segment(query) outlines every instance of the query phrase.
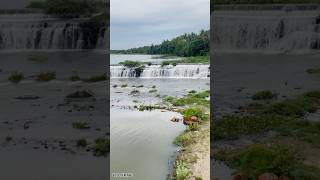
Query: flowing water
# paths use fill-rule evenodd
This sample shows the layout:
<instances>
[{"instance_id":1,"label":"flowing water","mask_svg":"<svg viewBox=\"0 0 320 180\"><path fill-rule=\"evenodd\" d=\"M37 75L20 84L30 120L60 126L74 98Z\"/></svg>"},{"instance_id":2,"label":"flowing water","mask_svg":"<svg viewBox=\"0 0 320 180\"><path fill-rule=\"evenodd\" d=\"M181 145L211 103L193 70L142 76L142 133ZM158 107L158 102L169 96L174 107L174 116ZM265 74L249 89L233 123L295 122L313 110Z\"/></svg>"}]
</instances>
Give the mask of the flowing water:
<instances>
[{"instance_id":1,"label":"flowing water","mask_svg":"<svg viewBox=\"0 0 320 180\"><path fill-rule=\"evenodd\" d=\"M111 101L111 164L111 173L130 173L131 177L128 179L137 180L147 179L158 180L165 180L170 173L177 151L180 147L173 145L174 138L178 136L186 127L181 123L175 123L169 120L174 117L181 117L181 114L173 112L157 110L153 111L139 111L133 107L140 104L151 105L161 103L163 95L167 95L181 97L191 90L195 90L200 91L209 89L209 78L192 78L192 76L180 76L184 78L183 82L180 77L172 78L157 78L156 73L152 77L152 71L157 72L161 71L161 67L157 65L153 65L150 69L144 71L142 76L147 78L136 77L128 74L114 78L115 68L124 68L120 66L111 66L111 89L110 93ZM181 65L181 68L188 69L192 69L194 65ZM139 90L139 95L131 95L130 92L134 90ZM153 86L156 86L157 93L149 93ZM165 77L175 77L174 73L168 73ZM126 83L128 87L120 87ZM137 57L131 57L127 55L128 58L132 59ZM206 72L208 67L202 69ZM132 86L140 86L144 86L139 88ZM119 179L112 176L111 179Z\"/></svg>"},{"instance_id":2,"label":"flowing water","mask_svg":"<svg viewBox=\"0 0 320 180\"><path fill-rule=\"evenodd\" d=\"M210 66L207 64L179 64L175 66L171 65L165 66L158 65L163 61L168 60L173 60L171 59L166 59L156 55L111 55L111 61L110 72L111 78L133 78L137 77L142 78L206 78L210 77ZM124 60L128 60L144 62L151 62L153 65L146 65L143 72L137 72L135 68L128 68L118 64L119 62L123 62Z\"/></svg>"},{"instance_id":3,"label":"flowing water","mask_svg":"<svg viewBox=\"0 0 320 180\"><path fill-rule=\"evenodd\" d=\"M70 20L54 18L40 13L36 13L32 14L0 14L0 49L20 49L18 50L27 49L99 49L106 48L108 41L108 33L109 33L106 22L92 21L86 18L70 19Z\"/></svg>"},{"instance_id":4,"label":"flowing water","mask_svg":"<svg viewBox=\"0 0 320 180\"><path fill-rule=\"evenodd\" d=\"M255 50L272 51L301 51L320 50L320 21L319 6L318 9L302 10L297 11L288 8L281 10L232 10L234 11L226 10L219 10L214 12L211 17L212 27L211 36L212 34L212 45L215 51L236 51L240 50L251 51Z\"/></svg>"}]
</instances>

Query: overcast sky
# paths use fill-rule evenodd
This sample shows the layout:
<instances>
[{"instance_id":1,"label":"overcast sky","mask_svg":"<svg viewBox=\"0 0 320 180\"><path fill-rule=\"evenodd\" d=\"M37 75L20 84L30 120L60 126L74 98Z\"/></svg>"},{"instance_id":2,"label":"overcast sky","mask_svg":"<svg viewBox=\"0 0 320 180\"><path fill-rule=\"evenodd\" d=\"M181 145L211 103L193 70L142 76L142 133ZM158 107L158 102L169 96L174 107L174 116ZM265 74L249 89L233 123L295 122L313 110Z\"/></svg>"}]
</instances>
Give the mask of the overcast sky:
<instances>
[{"instance_id":1,"label":"overcast sky","mask_svg":"<svg viewBox=\"0 0 320 180\"><path fill-rule=\"evenodd\" d=\"M202 29L209 29L209 14L210 0L111 0L111 49L124 49L141 46L160 43L165 39L170 39L184 33L194 32L198 32Z\"/></svg>"}]
</instances>

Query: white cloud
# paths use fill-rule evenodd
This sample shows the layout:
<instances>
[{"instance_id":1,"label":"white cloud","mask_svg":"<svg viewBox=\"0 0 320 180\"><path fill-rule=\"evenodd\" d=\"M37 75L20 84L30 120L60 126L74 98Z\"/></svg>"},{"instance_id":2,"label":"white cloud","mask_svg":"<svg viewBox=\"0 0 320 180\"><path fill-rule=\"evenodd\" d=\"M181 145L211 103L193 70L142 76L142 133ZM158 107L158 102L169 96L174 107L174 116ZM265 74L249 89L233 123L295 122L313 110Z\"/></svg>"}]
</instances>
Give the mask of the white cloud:
<instances>
[{"instance_id":1,"label":"white cloud","mask_svg":"<svg viewBox=\"0 0 320 180\"><path fill-rule=\"evenodd\" d=\"M139 45L147 45L147 44L160 42L164 39L171 38L176 35L188 32L195 32L200 30L209 28L209 16L210 0L111 0L111 48L115 49L133 47ZM134 42L131 38L135 40L140 42Z\"/></svg>"}]
</instances>

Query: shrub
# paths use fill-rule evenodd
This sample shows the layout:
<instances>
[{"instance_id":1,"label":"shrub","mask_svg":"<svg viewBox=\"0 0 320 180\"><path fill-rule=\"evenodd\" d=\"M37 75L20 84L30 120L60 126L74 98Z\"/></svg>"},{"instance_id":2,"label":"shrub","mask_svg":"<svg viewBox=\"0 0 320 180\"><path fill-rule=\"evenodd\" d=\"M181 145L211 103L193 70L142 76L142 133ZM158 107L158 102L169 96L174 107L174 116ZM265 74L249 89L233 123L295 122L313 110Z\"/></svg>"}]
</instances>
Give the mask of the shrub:
<instances>
[{"instance_id":1,"label":"shrub","mask_svg":"<svg viewBox=\"0 0 320 180\"><path fill-rule=\"evenodd\" d=\"M115 88L119 85L116 84L112 86L114 87L112 88Z\"/></svg>"},{"instance_id":2,"label":"shrub","mask_svg":"<svg viewBox=\"0 0 320 180\"><path fill-rule=\"evenodd\" d=\"M155 84L154 86L153 84L152 88L156 88Z\"/></svg>"},{"instance_id":3,"label":"shrub","mask_svg":"<svg viewBox=\"0 0 320 180\"><path fill-rule=\"evenodd\" d=\"M127 84L122 84L121 87L124 88L128 86Z\"/></svg>"},{"instance_id":4,"label":"shrub","mask_svg":"<svg viewBox=\"0 0 320 180\"><path fill-rule=\"evenodd\" d=\"M140 66L144 64L140 63L142 62L134 61L127 60L123 62L118 63L126 67L131 68L135 68Z\"/></svg>"},{"instance_id":5,"label":"shrub","mask_svg":"<svg viewBox=\"0 0 320 180\"><path fill-rule=\"evenodd\" d=\"M54 79L56 79L56 73L54 72L43 72L45 73L40 73L37 77L37 81L50 81Z\"/></svg>"},{"instance_id":6,"label":"shrub","mask_svg":"<svg viewBox=\"0 0 320 180\"><path fill-rule=\"evenodd\" d=\"M14 83L18 83L22 80L24 79L24 75L21 73L16 72L12 74L8 79L10 81Z\"/></svg>"},{"instance_id":7,"label":"shrub","mask_svg":"<svg viewBox=\"0 0 320 180\"><path fill-rule=\"evenodd\" d=\"M167 66L170 65L170 62L166 61L162 61L161 63L161 67Z\"/></svg>"},{"instance_id":8,"label":"shrub","mask_svg":"<svg viewBox=\"0 0 320 180\"><path fill-rule=\"evenodd\" d=\"M183 114L184 118L188 119L192 116L197 116L195 117L201 118L203 114L203 113L202 109L198 108L188 108L182 111L182 116Z\"/></svg>"},{"instance_id":9,"label":"shrub","mask_svg":"<svg viewBox=\"0 0 320 180\"><path fill-rule=\"evenodd\" d=\"M97 156L106 156L107 154L110 150L110 143L109 139L101 138L99 138L95 140L95 145L93 149L94 149L94 154Z\"/></svg>"}]
</instances>

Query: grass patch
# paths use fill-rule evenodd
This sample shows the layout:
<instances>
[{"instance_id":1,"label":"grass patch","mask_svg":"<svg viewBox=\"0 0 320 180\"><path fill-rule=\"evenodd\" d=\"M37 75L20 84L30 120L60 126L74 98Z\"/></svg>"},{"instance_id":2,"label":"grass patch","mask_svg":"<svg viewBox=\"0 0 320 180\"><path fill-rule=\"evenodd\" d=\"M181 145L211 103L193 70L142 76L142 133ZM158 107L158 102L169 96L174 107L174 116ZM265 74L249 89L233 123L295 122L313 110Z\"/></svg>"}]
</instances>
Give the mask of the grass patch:
<instances>
[{"instance_id":1,"label":"grass patch","mask_svg":"<svg viewBox=\"0 0 320 180\"><path fill-rule=\"evenodd\" d=\"M269 172L273 173L277 175L286 175L292 177L291 174L295 169L301 165L302 161L292 147L287 147L283 145L279 145L275 144L271 145L256 144L242 149L233 150L219 154L216 158L225 162L229 166L237 170L239 174L243 174L247 175L251 179L257 179L260 174L264 173Z\"/></svg>"},{"instance_id":2,"label":"grass patch","mask_svg":"<svg viewBox=\"0 0 320 180\"><path fill-rule=\"evenodd\" d=\"M164 100L166 102L168 102L175 106L181 106L192 105L196 105L209 106L210 102L208 98L210 97L210 92L208 91L203 91L205 92L194 93L190 93L186 96L181 98L178 98L170 96L165 97Z\"/></svg>"},{"instance_id":3,"label":"grass patch","mask_svg":"<svg viewBox=\"0 0 320 180\"><path fill-rule=\"evenodd\" d=\"M86 122L73 122L72 125L73 128L76 129L90 129L90 127L88 123Z\"/></svg>"},{"instance_id":4,"label":"grass patch","mask_svg":"<svg viewBox=\"0 0 320 180\"><path fill-rule=\"evenodd\" d=\"M156 89L152 89L148 91L150 92L148 93L154 93L158 91Z\"/></svg>"},{"instance_id":5,"label":"grass patch","mask_svg":"<svg viewBox=\"0 0 320 180\"><path fill-rule=\"evenodd\" d=\"M74 75L70 77L70 80L73 81L80 81L81 79L78 75Z\"/></svg>"},{"instance_id":6,"label":"grass patch","mask_svg":"<svg viewBox=\"0 0 320 180\"><path fill-rule=\"evenodd\" d=\"M128 86L127 84L123 84L122 83L121 88L124 88Z\"/></svg>"},{"instance_id":7,"label":"grass patch","mask_svg":"<svg viewBox=\"0 0 320 180\"><path fill-rule=\"evenodd\" d=\"M109 153L110 149L110 143L109 139L103 138L99 138L95 140L95 145L93 149L94 150L94 154L97 156L105 156Z\"/></svg>"},{"instance_id":8,"label":"grass patch","mask_svg":"<svg viewBox=\"0 0 320 180\"><path fill-rule=\"evenodd\" d=\"M48 81L52 81L50 80L56 79L56 73L54 72L42 72L44 73L40 73L37 77L37 81L47 82Z\"/></svg>"},{"instance_id":9,"label":"grass patch","mask_svg":"<svg viewBox=\"0 0 320 180\"><path fill-rule=\"evenodd\" d=\"M175 171L176 179L179 180L187 180L192 174L192 172L191 171L183 161L177 161L175 164Z\"/></svg>"},{"instance_id":10,"label":"grass patch","mask_svg":"<svg viewBox=\"0 0 320 180\"><path fill-rule=\"evenodd\" d=\"M138 109L140 111L151 111L157 109L163 109L161 106L157 105L140 105Z\"/></svg>"},{"instance_id":11,"label":"grass patch","mask_svg":"<svg viewBox=\"0 0 320 180\"><path fill-rule=\"evenodd\" d=\"M22 73L14 72L13 75L12 73L8 79L10 81L14 83L18 83L22 80L24 79L24 75Z\"/></svg>"},{"instance_id":12,"label":"grass patch","mask_svg":"<svg viewBox=\"0 0 320 180\"><path fill-rule=\"evenodd\" d=\"M276 98L276 94L273 93L269 90L263 90L265 91L260 91L254 94L252 97L253 100L268 100Z\"/></svg>"},{"instance_id":13,"label":"grass patch","mask_svg":"<svg viewBox=\"0 0 320 180\"><path fill-rule=\"evenodd\" d=\"M175 138L173 143L178 146L182 146L183 147L188 145L194 143L194 140L190 133L184 133L180 135Z\"/></svg>"}]
</instances>

